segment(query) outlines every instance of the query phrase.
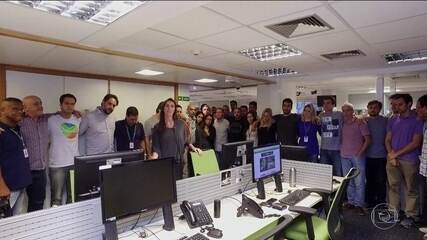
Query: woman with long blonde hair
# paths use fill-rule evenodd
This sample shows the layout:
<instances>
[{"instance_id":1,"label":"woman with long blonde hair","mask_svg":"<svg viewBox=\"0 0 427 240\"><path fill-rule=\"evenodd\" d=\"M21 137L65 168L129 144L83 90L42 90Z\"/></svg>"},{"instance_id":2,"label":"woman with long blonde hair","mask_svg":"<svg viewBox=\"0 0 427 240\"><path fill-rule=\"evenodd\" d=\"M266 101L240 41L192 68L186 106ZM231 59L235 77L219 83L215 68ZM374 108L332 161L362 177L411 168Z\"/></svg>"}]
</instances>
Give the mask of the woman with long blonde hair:
<instances>
[{"instance_id":1,"label":"woman with long blonde hair","mask_svg":"<svg viewBox=\"0 0 427 240\"><path fill-rule=\"evenodd\" d=\"M276 125L273 116L271 108L266 108L262 113L261 118L259 122L257 127L258 133L258 145L260 146L275 143L277 142L276 137Z\"/></svg>"},{"instance_id":2,"label":"woman with long blonde hair","mask_svg":"<svg viewBox=\"0 0 427 240\"><path fill-rule=\"evenodd\" d=\"M310 159L308 159L312 162L318 162L319 150L319 146L317 136L318 132L320 135L320 126L316 112L312 104L307 104L304 108L303 112L301 116L301 120L298 123L297 127L298 125L299 146L306 146L309 153Z\"/></svg>"}]
</instances>

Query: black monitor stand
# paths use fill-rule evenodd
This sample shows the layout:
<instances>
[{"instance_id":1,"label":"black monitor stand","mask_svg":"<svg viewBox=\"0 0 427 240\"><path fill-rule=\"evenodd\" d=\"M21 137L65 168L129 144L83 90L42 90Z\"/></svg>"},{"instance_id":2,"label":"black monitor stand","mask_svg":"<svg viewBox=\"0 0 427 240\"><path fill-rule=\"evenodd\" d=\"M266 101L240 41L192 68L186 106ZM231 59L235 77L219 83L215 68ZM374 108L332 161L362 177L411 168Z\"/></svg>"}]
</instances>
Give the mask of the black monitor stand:
<instances>
[{"instance_id":1,"label":"black monitor stand","mask_svg":"<svg viewBox=\"0 0 427 240\"><path fill-rule=\"evenodd\" d=\"M162 209L164 221L163 229L164 229L167 231L171 231L175 229L173 215L172 208L171 204L165 204L167 205L163 205Z\"/></svg>"},{"instance_id":2,"label":"black monitor stand","mask_svg":"<svg viewBox=\"0 0 427 240\"><path fill-rule=\"evenodd\" d=\"M266 198L264 185L264 181L261 179L257 181L257 189L258 193L257 198L260 199L264 199Z\"/></svg>"},{"instance_id":3,"label":"black monitor stand","mask_svg":"<svg viewBox=\"0 0 427 240\"><path fill-rule=\"evenodd\" d=\"M108 221L104 223L105 232L103 234L103 240L118 240L118 236L116 222L115 220L111 221Z\"/></svg>"},{"instance_id":4,"label":"black monitor stand","mask_svg":"<svg viewBox=\"0 0 427 240\"><path fill-rule=\"evenodd\" d=\"M281 178L281 174L280 173L276 175L275 174L274 179L276 187L275 191L279 192L283 192L282 182Z\"/></svg>"}]
</instances>

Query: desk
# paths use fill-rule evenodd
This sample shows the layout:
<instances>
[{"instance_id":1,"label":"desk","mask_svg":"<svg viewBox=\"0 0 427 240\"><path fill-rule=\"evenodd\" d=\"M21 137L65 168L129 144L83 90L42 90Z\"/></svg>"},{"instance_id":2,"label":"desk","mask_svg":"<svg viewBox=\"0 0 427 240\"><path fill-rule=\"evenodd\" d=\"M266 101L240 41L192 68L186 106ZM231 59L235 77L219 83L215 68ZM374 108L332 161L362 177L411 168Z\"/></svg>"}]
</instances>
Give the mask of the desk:
<instances>
[{"instance_id":1,"label":"desk","mask_svg":"<svg viewBox=\"0 0 427 240\"><path fill-rule=\"evenodd\" d=\"M279 217L273 217L261 219L253 217L252 215L247 214L240 217L236 216L238 207L240 206L241 194L238 194L221 200L221 218L213 218L215 228L222 230L223 234L222 240L256 239L265 232L269 230L269 224L274 227ZM184 236L191 236L196 233L199 232L200 228L189 229L186 220L180 220L175 216L175 231L166 231L162 229L163 220L151 224L145 227L147 233L149 237L143 239L152 240L160 239L163 240L173 240L178 239ZM273 198L280 199L287 195L287 190L290 189L287 183L283 183L284 192L280 193L274 191L275 186L274 182L265 184L266 200L261 200L254 197L257 193L256 188L246 191L245 194L258 203ZM297 206L311 207L320 202L322 198L317 194L313 193L298 203ZM290 211L286 209L282 211L266 207L262 207L265 214L291 215L295 219L299 214ZM142 229L138 228L131 232L126 232L119 235L119 240L141 240L138 234ZM205 205L212 217L213 215L213 203ZM339 188L339 184L333 184L333 191ZM305 188L302 186L296 186L300 189ZM343 179L337 177L338 182ZM155 232L155 237L150 231Z\"/></svg>"}]
</instances>

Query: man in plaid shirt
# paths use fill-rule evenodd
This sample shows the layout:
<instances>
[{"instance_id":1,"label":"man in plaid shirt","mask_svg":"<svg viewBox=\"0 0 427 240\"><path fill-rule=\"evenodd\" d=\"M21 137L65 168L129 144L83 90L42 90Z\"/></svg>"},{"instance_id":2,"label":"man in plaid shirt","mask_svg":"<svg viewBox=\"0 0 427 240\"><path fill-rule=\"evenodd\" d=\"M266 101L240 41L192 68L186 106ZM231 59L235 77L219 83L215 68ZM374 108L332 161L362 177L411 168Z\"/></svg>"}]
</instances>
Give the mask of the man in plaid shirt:
<instances>
[{"instance_id":1,"label":"man in plaid shirt","mask_svg":"<svg viewBox=\"0 0 427 240\"><path fill-rule=\"evenodd\" d=\"M424 121L423 136L423 141L421 153L420 158L420 174L424 177L426 177L426 183L427 181L427 95L423 95L423 96L419 98L417 102L416 109L418 117ZM425 226L424 228L420 228L420 231L425 232L424 239L427 239L427 229Z\"/></svg>"}]
</instances>

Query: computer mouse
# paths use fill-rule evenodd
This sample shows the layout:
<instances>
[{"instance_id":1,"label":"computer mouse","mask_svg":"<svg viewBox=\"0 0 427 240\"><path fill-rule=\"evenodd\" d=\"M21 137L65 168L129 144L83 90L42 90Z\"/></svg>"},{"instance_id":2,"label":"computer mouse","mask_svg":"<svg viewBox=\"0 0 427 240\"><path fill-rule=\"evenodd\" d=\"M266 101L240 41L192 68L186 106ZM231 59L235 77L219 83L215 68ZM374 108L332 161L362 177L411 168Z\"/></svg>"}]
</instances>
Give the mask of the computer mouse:
<instances>
[{"instance_id":1,"label":"computer mouse","mask_svg":"<svg viewBox=\"0 0 427 240\"><path fill-rule=\"evenodd\" d=\"M223 234L221 230L214 228L210 229L207 233L207 236L215 238L222 238Z\"/></svg>"}]
</instances>

